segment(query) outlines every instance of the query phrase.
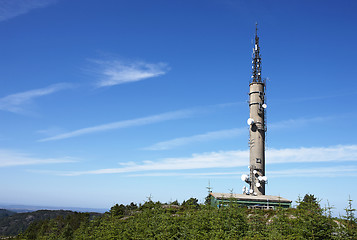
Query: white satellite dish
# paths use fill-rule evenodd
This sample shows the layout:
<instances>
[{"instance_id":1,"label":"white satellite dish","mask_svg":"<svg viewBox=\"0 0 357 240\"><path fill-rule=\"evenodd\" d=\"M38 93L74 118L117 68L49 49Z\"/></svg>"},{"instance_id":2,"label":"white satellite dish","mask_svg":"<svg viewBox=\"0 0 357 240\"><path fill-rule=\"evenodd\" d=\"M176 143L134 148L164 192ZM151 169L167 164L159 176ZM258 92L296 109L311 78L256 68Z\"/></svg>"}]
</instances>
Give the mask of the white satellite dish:
<instances>
[{"instance_id":1,"label":"white satellite dish","mask_svg":"<svg viewBox=\"0 0 357 240\"><path fill-rule=\"evenodd\" d=\"M247 181L249 177L245 174L242 174L241 177L242 182L243 181Z\"/></svg>"},{"instance_id":2,"label":"white satellite dish","mask_svg":"<svg viewBox=\"0 0 357 240\"><path fill-rule=\"evenodd\" d=\"M258 181L255 185L257 186L255 187L259 187L257 188L261 187L261 185Z\"/></svg>"},{"instance_id":3,"label":"white satellite dish","mask_svg":"<svg viewBox=\"0 0 357 240\"><path fill-rule=\"evenodd\" d=\"M247 124L250 125L254 124L254 119L250 118L247 120Z\"/></svg>"},{"instance_id":4,"label":"white satellite dish","mask_svg":"<svg viewBox=\"0 0 357 240\"><path fill-rule=\"evenodd\" d=\"M259 172L257 170L253 170L253 174L257 175L256 174Z\"/></svg>"},{"instance_id":5,"label":"white satellite dish","mask_svg":"<svg viewBox=\"0 0 357 240\"><path fill-rule=\"evenodd\" d=\"M249 192L251 194L254 192L253 189L250 189Z\"/></svg>"},{"instance_id":6,"label":"white satellite dish","mask_svg":"<svg viewBox=\"0 0 357 240\"><path fill-rule=\"evenodd\" d=\"M267 104L263 103L265 104L262 104L262 108L265 109L267 108Z\"/></svg>"},{"instance_id":7,"label":"white satellite dish","mask_svg":"<svg viewBox=\"0 0 357 240\"><path fill-rule=\"evenodd\" d=\"M265 175L264 177L263 175L262 180L266 182L268 179Z\"/></svg>"},{"instance_id":8,"label":"white satellite dish","mask_svg":"<svg viewBox=\"0 0 357 240\"><path fill-rule=\"evenodd\" d=\"M261 181L263 181L263 177L262 176L258 176L258 180Z\"/></svg>"}]
</instances>

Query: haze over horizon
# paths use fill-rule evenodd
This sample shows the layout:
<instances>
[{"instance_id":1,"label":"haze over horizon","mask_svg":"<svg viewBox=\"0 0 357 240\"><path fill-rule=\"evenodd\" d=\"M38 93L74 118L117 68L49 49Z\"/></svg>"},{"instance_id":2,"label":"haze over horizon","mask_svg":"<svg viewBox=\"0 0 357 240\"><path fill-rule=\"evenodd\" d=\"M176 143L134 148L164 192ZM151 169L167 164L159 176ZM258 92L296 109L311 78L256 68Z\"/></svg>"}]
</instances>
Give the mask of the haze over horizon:
<instances>
[{"instance_id":1,"label":"haze over horizon","mask_svg":"<svg viewBox=\"0 0 357 240\"><path fill-rule=\"evenodd\" d=\"M150 195L154 201L167 202L177 200L181 202L191 197L197 198L202 202L206 196L208 181L215 192L229 192L240 193L244 184L240 179L241 174L248 173L249 156L247 120L249 116L248 97L253 40L257 21L262 59L262 77L267 78L267 135L266 174L269 180L266 190L267 195L281 196L294 201L308 193L313 194L320 199L323 208L327 201L335 207L334 214L343 214L349 197L356 202L357 155L355 99L357 95L356 60L355 1L290 1L196 0L190 1L138 0L124 1L14 0L0 0L0 76L1 80L0 97L0 203L93 208L109 208L116 203L144 202Z\"/></svg>"}]
</instances>

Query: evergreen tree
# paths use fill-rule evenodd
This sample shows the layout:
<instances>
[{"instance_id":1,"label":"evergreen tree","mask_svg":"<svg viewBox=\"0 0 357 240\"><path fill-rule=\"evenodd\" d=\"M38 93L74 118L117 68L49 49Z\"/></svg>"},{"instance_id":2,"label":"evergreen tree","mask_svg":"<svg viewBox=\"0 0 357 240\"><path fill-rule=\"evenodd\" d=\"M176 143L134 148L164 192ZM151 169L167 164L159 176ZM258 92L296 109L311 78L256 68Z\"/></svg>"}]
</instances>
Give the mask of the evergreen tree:
<instances>
[{"instance_id":1,"label":"evergreen tree","mask_svg":"<svg viewBox=\"0 0 357 240\"><path fill-rule=\"evenodd\" d=\"M315 213L322 213L322 210L319 203L321 201L316 198L313 194L306 194L301 202L299 199L297 209L306 210L311 211Z\"/></svg>"}]
</instances>

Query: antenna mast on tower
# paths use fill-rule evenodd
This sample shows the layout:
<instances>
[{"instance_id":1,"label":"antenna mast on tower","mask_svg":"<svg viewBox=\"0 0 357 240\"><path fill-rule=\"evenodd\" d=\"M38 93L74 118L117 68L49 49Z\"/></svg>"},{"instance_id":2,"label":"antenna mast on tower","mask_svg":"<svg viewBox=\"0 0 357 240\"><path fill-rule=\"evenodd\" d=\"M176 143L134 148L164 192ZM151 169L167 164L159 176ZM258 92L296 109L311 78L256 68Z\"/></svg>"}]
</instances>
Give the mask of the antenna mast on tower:
<instances>
[{"instance_id":1,"label":"antenna mast on tower","mask_svg":"<svg viewBox=\"0 0 357 240\"><path fill-rule=\"evenodd\" d=\"M255 37L255 42L253 50L252 59L252 78L251 82L262 82L261 75L261 60L259 42L259 38L257 33L258 27L257 29L257 24L256 22Z\"/></svg>"}]
</instances>

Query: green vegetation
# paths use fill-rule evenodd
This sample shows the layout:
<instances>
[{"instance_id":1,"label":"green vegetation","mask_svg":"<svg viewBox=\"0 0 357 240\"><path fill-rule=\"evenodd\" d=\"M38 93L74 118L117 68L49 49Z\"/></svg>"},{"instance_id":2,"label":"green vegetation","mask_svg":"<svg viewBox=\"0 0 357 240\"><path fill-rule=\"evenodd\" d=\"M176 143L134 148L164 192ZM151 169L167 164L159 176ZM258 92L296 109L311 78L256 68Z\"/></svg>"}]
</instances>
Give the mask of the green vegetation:
<instances>
[{"instance_id":1,"label":"green vegetation","mask_svg":"<svg viewBox=\"0 0 357 240\"><path fill-rule=\"evenodd\" d=\"M16 212L11 211L4 209L0 209L0 218L6 217L16 214Z\"/></svg>"},{"instance_id":2,"label":"green vegetation","mask_svg":"<svg viewBox=\"0 0 357 240\"><path fill-rule=\"evenodd\" d=\"M269 210L248 209L233 203L219 209L206 205L198 204L198 199L192 198L179 205L177 201L170 204L165 204L158 202L154 202L150 199L142 205L132 203L128 205L118 204L112 207L110 211L98 217L92 218L86 213L76 213L64 217L60 216L53 219L35 222L22 234L16 239L242 239L246 240L255 239L357 239L357 225L351 200L349 200L346 215L340 218L331 218L331 208L321 209L319 202L314 195L308 194L302 199L298 199L298 208Z\"/></svg>"},{"instance_id":3,"label":"green vegetation","mask_svg":"<svg viewBox=\"0 0 357 240\"><path fill-rule=\"evenodd\" d=\"M33 228L37 224L41 224L52 219L61 217L64 218L69 215L75 214L75 212L62 210L41 210L37 211L24 213L17 213L8 211L8 216L3 216L0 220L0 240L2 236L15 236L29 228ZM95 213L91 213L90 216L98 216L101 214Z\"/></svg>"}]
</instances>

